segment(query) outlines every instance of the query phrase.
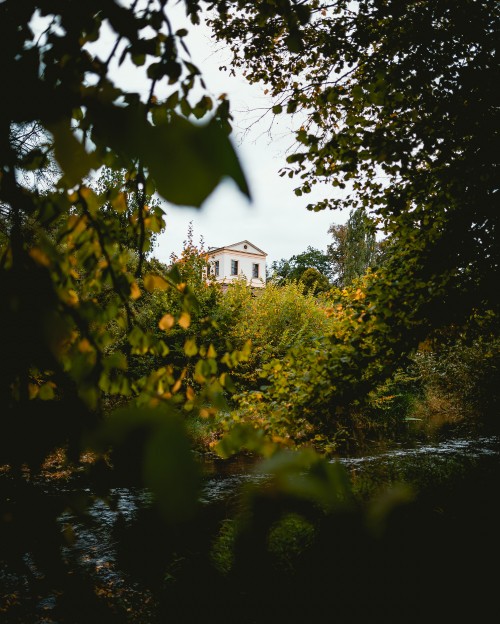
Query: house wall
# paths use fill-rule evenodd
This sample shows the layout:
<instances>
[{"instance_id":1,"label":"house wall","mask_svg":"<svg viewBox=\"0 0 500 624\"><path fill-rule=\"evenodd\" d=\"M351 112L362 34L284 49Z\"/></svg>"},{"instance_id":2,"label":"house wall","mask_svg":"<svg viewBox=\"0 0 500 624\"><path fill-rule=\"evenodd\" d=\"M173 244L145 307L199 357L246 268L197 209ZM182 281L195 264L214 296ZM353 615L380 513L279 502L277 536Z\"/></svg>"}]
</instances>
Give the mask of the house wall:
<instances>
[{"instance_id":1,"label":"house wall","mask_svg":"<svg viewBox=\"0 0 500 624\"><path fill-rule=\"evenodd\" d=\"M243 244L235 246L229 250L222 250L210 255L211 271L213 271L215 261L219 260L219 274L217 281L224 283L229 283L234 280L240 278L243 273L248 283L253 287L260 288L265 286L265 271L266 265L264 256L260 254L252 253L243 250ZM238 260L238 276L231 275L231 260ZM259 264L259 278L252 278L252 272L253 264Z\"/></svg>"}]
</instances>

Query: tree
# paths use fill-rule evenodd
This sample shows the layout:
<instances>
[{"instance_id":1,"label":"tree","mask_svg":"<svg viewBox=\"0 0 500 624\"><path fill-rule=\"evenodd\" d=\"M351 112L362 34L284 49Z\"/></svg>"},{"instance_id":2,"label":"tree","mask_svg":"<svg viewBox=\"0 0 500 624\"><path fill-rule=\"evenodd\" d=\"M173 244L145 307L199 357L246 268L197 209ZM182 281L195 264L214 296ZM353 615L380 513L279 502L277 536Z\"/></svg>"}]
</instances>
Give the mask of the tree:
<instances>
[{"instance_id":1,"label":"tree","mask_svg":"<svg viewBox=\"0 0 500 624\"><path fill-rule=\"evenodd\" d=\"M331 285L327 278L315 268L311 267L303 272L300 279L300 283L303 284L305 294L309 293L316 295L322 292L326 292L330 289Z\"/></svg>"},{"instance_id":2,"label":"tree","mask_svg":"<svg viewBox=\"0 0 500 624\"><path fill-rule=\"evenodd\" d=\"M249 82L264 82L275 100L271 113L297 115L296 151L289 156L283 172L300 178L297 195L307 194L318 180L329 181L334 189L345 189L346 195L330 197L308 208L315 210L330 208L364 209L377 216L386 235L397 239L384 268L384 277L372 291L385 310L399 302L404 309L404 327L419 326L418 332L405 334L412 344L432 326L463 321L477 307L499 308L498 289L491 286L499 281L498 225L499 117L496 89L500 76L495 56L499 34L500 8L487 0L429 1L363 0L359 3L312 0L308 2L226 2L227 11L212 19L216 37L230 43L234 67L244 67ZM404 331L394 317L390 321L402 339Z\"/></svg>"},{"instance_id":3,"label":"tree","mask_svg":"<svg viewBox=\"0 0 500 624\"><path fill-rule=\"evenodd\" d=\"M92 189L99 198L100 210L108 227L114 229L113 237L125 248L137 255L139 263L144 262L145 258L150 257L153 251L158 235L165 228L164 212L159 198L151 194L138 193L134 175L130 175L126 170L117 171L104 167L96 181L92 183ZM136 219L142 203L145 219ZM143 266L137 266L136 273L141 274Z\"/></svg>"},{"instance_id":4,"label":"tree","mask_svg":"<svg viewBox=\"0 0 500 624\"><path fill-rule=\"evenodd\" d=\"M340 328L317 350L304 348L288 355L284 366L269 369L269 385L265 398L272 410L282 408L286 420L307 416L315 425L335 428L336 422L400 365L406 365L408 354L427 338L446 334L450 329L469 324L483 309L497 319L500 301L498 288L500 259L498 242L499 116L494 86L500 77L495 57L500 23L500 8L487 0L450 2L374 0L330 2L319 0L300 2L229 2L211 22L217 39L227 41L233 51L233 68L243 68L250 83L262 82L274 100L269 115L289 114L296 123L294 148L280 174L298 179L297 196L306 196L318 182L331 183L332 194L308 209L349 209L351 216L366 214L384 235L383 263L339 297L331 313L341 319ZM339 242L347 248L347 226L338 230Z\"/></svg>"},{"instance_id":5,"label":"tree","mask_svg":"<svg viewBox=\"0 0 500 624\"><path fill-rule=\"evenodd\" d=\"M118 333L123 332L130 355L166 358L169 350L162 337L154 336L138 322L135 303L146 292L165 289L174 291L186 316L195 304L195 297L177 271L162 272L145 261L155 234L163 227L162 210L148 200L155 192L174 204L200 206L225 175L233 178L244 193L249 191L229 137L230 123L229 102L223 97L215 103L206 93L200 71L191 63L184 40L186 29L173 30L164 0L126 5L113 0L63 3L6 0L0 4L0 42L3 67L3 93L0 117L0 194L1 217L0 284L3 302L0 313L0 328L3 353L0 374L1 428L0 461L19 466L26 462L36 467L54 446L69 443L73 458L79 453L82 432L92 428L102 414L102 397L117 394L155 400L160 406L194 405L195 394L165 366L147 375L140 383L128 378L126 353L113 350ZM115 85L112 76L114 66L128 61L141 70L150 87L147 96ZM94 189L88 179L105 165L111 171L104 187ZM44 174L53 158L57 165L52 178L46 176L43 187L24 176ZM198 21L199 3L186 0L186 12L194 23ZM111 38L102 36L108 26L114 34ZM200 355L190 344L191 358ZM182 318L172 315L175 325ZM168 330L166 320L159 329Z\"/></svg>"},{"instance_id":6,"label":"tree","mask_svg":"<svg viewBox=\"0 0 500 624\"><path fill-rule=\"evenodd\" d=\"M208 253L205 247L203 236L200 237L198 245L195 243L193 223L189 222L186 238L183 242L183 248L179 257L173 252L170 257L170 262L178 268L183 280L190 283L196 292L205 291L208 283L213 282L208 274L209 263L208 262Z\"/></svg>"},{"instance_id":7,"label":"tree","mask_svg":"<svg viewBox=\"0 0 500 624\"><path fill-rule=\"evenodd\" d=\"M304 273L308 269L315 269L328 280L331 274L330 258L320 250L308 246L306 251L293 256L289 259L282 259L279 261L274 261L271 265L271 271L278 283L286 281L299 281Z\"/></svg>"},{"instance_id":8,"label":"tree","mask_svg":"<svg viewBox=\"0 0 500 624\"><path fill-rule=\"evenodd\" d=\"M334 268L335 277L335 285L342 287L350 285L354 279L365 274L369 267L374 267L380 254L380 245L376 242L375 225L366 215L363 209L359 208L351 212L347 223L338 225L332 224L328 231L333 236L333 241L327 248L327 253Z\"/></svg>"},{"instance_id":9,"label":"tree","mask_svg":"<svg viewBox=\"0 0 500 624\"><path fill-rule=\"evenodd\" d=\"M208 257L202 235L197 245L194 239L194 231L192 222L190 222L187 233L180 256L172 253L170 257L170 266L179 274L181 283L185 283L194 297L196 301L189 311L189 326L184 329L180 326L171 328L166 339L169 350L169 359L172 364L182 370L188 371L192 377L193 362L189 363L189 358L186 358L185 347L186 340L190 340L199 349L217 348L219 352L224 353L218 333L212 322L222 296L222 290L214 278L207 273L208 265ZM144 314L152 318L152 328L158 332L158 320L167 311L175 317L181 316L185 308L184 303L170 290L153 293L152 300L142 306Z\"/></svg>"},{"instance_id":10,"label":"tree","mask_svg":"<svg viewBox=\"0 0 500 624\"><path fill-rule=\"evenodd\" d=\"M162 209L149 199L156 194L173 204L199 206L227 175L248 195L246 182L229 137L231 116L225 96L214 102L207 94L200 70L191 62L184 40L186 29L173 29L165 0L125 3L116 0L51 2L3 0L0 4L0 56L2 60L2 104L0 108L0 319L0 466L10 465L10 476L2 480L0 527L2 561L19 570L23 554L29 550L41 575L61 598L59 618L72 622L86 612L85 591L73 592L78 575L70 577L62 548L65 542L56 520L64 509L42 497L31 479L54 449L64 450L69 461L78 462L82 451L91 448L101 459L112 450L113 470L125 480L147 486L157 494L157 506L164 518L176 524L194 515L198 499L198 471L183 424L188 412L202 415L222 404L228 370L239 355L229 354L225 365L214 352L186 336L182 343L184 361L195 371L196 381L169 361L168 332L187 329L197 307L196 297L177 269L166 270L147 259L155 236L164 226ZM141 318L139 301L167 289L176 303L155 318L155 332ZM122 63L132 63L148 84L146 96L129 85L122 88L113 83L113 70ZM198 2L186 0L185 9L193 22L198 22ZM91 181L107 166L108 176L102 188ZM64 613L65 589L72 597L72 614ZM128 405L110 413L105 410L114 402ZM98 620L116 619L116 614L100 612ZM139 358L145 367L134 366Z\"/></svg>"}]
</instances>

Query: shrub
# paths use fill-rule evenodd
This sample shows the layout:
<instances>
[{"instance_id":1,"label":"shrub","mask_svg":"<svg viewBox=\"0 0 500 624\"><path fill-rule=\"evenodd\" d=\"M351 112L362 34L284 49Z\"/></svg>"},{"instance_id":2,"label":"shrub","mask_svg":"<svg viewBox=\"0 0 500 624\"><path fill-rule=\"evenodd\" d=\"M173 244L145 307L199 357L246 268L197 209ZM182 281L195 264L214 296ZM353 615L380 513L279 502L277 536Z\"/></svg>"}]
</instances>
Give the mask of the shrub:
<instances>
[{"instance_id":1,"label":"shrub","mask_svg":"<svg viewBox=\"0 0 500 624\"><path fill-rule=\"evenodd\" d=\"M270 283L257 296L243 283L237 282L230 285L217 310L216 318L221 334L227 338L233 348L241 348L247 341L251 341L252 349L249 361L235 373L241 387L257 388L259 380L259 372L265 363L275 358L282 359L290 349L310 340L321 336L329 332L331 324L325 309L312 294L305 294L303 284L289 283L281 286Z\"/></svg>"}]
</instances>

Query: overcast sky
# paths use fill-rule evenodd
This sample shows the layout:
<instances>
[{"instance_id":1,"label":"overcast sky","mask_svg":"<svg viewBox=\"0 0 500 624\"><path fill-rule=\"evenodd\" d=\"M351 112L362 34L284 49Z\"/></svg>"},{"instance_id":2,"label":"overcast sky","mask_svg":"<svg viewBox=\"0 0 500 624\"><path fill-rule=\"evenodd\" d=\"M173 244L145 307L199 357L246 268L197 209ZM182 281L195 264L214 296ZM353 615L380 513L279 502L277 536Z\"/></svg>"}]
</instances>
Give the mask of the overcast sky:
<instances>
[{"instance_id":1,"label":"overcast sky","mask_svg":"<svg viewBox=\"0 0 500 624\"><path fill-rule=\"evenodd\" d=\"M323 199L333 192L329 187L317 188L309 195L297 197L292 190L298 185L296 180L278 176L278 171L285 163L286 154L293 142L288 115L275 117L271 138L267 132L273 119L270 113L245 132L270 104L269 98L264 95L264 87L248 84L242 76L234 79L218 67L229 62L230 54L222 48L216 48L207 29L187 24L189 35L186 40L193 61L201 71L210 93L216 98L222 93L227 93L235 119L232 139L249 183L252 199L251 203L239 192L232 181L225 180L199 210L165 204L167 229L159 238L154 254L162 261L168 261L171 253L180 254L191 220L193 224L196 243L202 235L206 246L225 246L247 239L268 254L268 263L300 253L310 246L324 250L331 239L327 232L331 223L346 222L347 215L329 211L314 213L306 210L306 205L316 199ZM149 88L132 66L124 64L114 78L127 89L147 93ZM169 14L176 29L185 25L181 16Z\"/></svg>"}]
</instances>

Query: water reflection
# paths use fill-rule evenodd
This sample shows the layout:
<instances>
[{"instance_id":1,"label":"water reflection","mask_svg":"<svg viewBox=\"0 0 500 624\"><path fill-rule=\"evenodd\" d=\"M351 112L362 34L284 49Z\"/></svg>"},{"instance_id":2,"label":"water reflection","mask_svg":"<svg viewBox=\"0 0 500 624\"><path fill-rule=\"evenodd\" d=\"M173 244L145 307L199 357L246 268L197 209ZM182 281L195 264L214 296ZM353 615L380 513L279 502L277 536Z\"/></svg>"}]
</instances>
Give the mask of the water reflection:
<instances>
[{"instance_id":1,"label":"water reflection","mask_svg":"<svg viewBox=\"0 0 500 624\"><path fill-rule=\"evenodd\" d=\"M110 489L104 499L87 488L42 492L47 500L64 497L81 503L67 508L58 515L57 522L62 540L61 553L65 574L77 573L80 582L82 575L89 580L91 590L94 594L107 596L119 602L122 614L128 612L133 623L150 622L156 606L154 593L144 584L131 577L125 570L123 556L127 549L127 530L133 536L134 525L154 508L154 499L150 492L140 488L115 487ZM489 458L499 457L500 440L499 436L484 436L473 439L460 438L445 440L435 444L423 443L410 447L397 447L377 450L361 457L336 457L355 479L372 475L375 481L394 480L406 470L406 474L423 472L431 466L432 470L456 462L468 462ZM241 456L230 461L212 460L203 462L204 478L200 501L207 514L207 522L212 527L231 514L237 503L239 490L246 484L265 481L268 476L254 473L255 459L248 456ZM47 581L45 572L30 551L23 554L23 569L11 570L8 565L0 565L0 583L4 586L4 596L14 596L30 614L30 621L48 624L57 622L60 594ZM145 565L151 560L151 555L146 552ZM155 553L159 560L162 553Z\"/></svg>"},{"instance_id":2,"label":"water reflection","mask_svg":"<svg viewBox=\"0 0 500 624\"><path fill-rule=\"evenodd\" d=\"M112 488L105 500L97 498L89 506L84 517L68 511L59 516L60 528L71 525L75 538L72 544L65 547L64 552L67 558L105 578L111 574L109 565L115 562L114 549L116 545L114 530L118 524L125 525L134 521L139 511L152 506L155 500L150 492L139 488ZM383 468L392 467L401 469L402 465L413 466L425 460L426 465L435 465L453 460L468 460L499 455L500 438L495 436L472 439L451 439L432 445L423 443L413 448L397 448L357 458L340 457L336 459L354 474L369 474L374 469L377 474ZM249 483L265 482L267 475L253 472L255 461L252 457L243 456L229 462L207 461L205 467L205 477L199 501L204 505L235 501L241 487Z\"/></svg>"},{"instance_id":3,"label":"water reflection","mask_svg":"<svg viewBox=\"0 0 500 624\"><path fill-rule=\"evenodd\" d=\"M403 459L417 458L423 456L427 458L433 458L437 460L441 458L460 457L478 458L489 455L492 456L499 454L500 437L496 436L484 436L474 439L450 439L434 444L422 443L412 447L403 447L386 450L371 455L367 455L360 457L340 457L336 459L344 465L348 467L360 467L372 463L380 463L397 461Z\"/></svg>"}]
</instances>

